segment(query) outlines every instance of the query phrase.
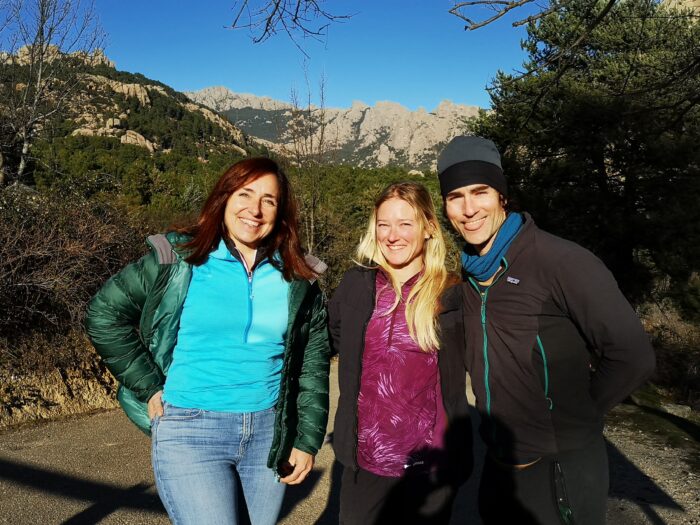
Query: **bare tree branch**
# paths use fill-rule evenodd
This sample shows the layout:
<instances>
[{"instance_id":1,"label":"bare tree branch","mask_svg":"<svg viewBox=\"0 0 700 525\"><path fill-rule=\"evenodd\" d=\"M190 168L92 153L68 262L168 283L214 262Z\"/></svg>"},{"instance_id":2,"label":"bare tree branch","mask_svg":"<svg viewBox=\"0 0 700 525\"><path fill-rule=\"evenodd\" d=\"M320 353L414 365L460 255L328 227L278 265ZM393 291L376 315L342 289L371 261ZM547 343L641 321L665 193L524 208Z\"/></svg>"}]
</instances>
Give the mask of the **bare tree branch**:
<instances>
[{"instance_id":1,"label":"bare tree branch","mask_svg":"<svg viewBox=\"0 0 700 525\"><path fill-rule=\"evenodd\" d=\"M549 8L544 10L543 10L536 14L527 17L521 20L512 23L513 27L517 27L529 24L547 16L557 11L558 6L553 6Z\"/></svg>"},{"instance_id":2,"label":"bare tree branch","mask_svg":"<svg viewBox=\"0 0 700 525\"><path fill-rule=\"evenodd\" d=\"M0 121L0 187L11 180L22 182L30 159L30 150L37 137L45 131L48 121L61 113L79 86L79 70L92 64L104 35L97 24L93 0L0 0L0 69L3 81L0 91L0 106L3 110L3 117Z\"/></svg>"},{"instance_id":3,"label":"bare tree branch","mask_svg":"<svg viewBox=\"0 0 700 525\"><path fill-rule=\"evenodd\" d=\"M230 29L249 29L253 35L253 43L261 42L282 31L294 40L297 36L318 38L325 36L329 23L347 21L352 15L330 13L322 7L323 0L236 0L233 7L235 15Z\"/></svg>"},{"instance_id":4,"label":"bare tree branch","mask_svg":"<svg viewBox=\"0 0 700 525\"><path fill-rule=\"evenodd\" d=\"M325 176L327 165L332 162L332 151L337 148L337 138L333 141L326 105L325 92L325 78L321 77L318 84L318 106L312 104L312 92L308 72L305 66L304 75L306 85L303 101L297 89L292 89L290 100L292 106L289 119L283 132L285 157L292 159L294 165L290 175L294 178L300 210L300 223L304 231L303 240L307 253L318 253L329 239L332 234L329 215L324 208L324 202L327 198L322 189L322 181Z\"/></svg>"},{"instance_id":5,"label":"bare tree branch","mask_svg":"<svg viewBox=\"0 0 700 525\"><path fill-rule=\"evenodd\" d=\"M509 12L513 10L535 1L536 0L516 0L512 1L502 0L474 0L466 2L457 2L448 12L467 22L464 30L473 30L488 25L504 16ZM465 10L472 7L486 7L497 12L493 16L482 21L476 22L465 14Z\"/></svg>"},{"instance_id":6,"label":"bare tree branch","mask_svg":"<svg viewBox=\"0 0 700 525\"><path fill-rule=\"evenodd\" d=\"M299 38L312 38L320 40L326 36L329 25L334 22L342 22L348 20L353 15L332 13L322 7L323 0L235 0L233 9L235 14L232 24L228 27L232 29L249 29L254 43L259 43L264 41L280 32L285 33L306 56L305 51L299 43Z\"/></svg>"}]
</instances>

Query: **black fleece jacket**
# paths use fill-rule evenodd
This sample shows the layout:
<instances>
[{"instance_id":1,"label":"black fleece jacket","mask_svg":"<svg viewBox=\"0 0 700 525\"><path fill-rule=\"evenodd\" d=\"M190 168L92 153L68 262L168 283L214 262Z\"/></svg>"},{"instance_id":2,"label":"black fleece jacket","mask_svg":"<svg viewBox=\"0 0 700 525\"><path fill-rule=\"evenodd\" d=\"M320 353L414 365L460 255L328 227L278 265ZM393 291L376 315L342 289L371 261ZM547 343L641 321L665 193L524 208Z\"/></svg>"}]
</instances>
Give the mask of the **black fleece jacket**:
<instances>
[{"instance_id":1,"label":"black fleece jacket","mask_svg":"<svg viewBox=\"0 0 700 525\"><path fill-rule=\"evenodd\" d=\"M344 276L328 305L332 351L340 356L338 376L340 395L334 424L333 445L336 459L346 467L357 469L357 407L362 369L365 330L373 312L375 301L375 281L376 271L357 267L350 269ZM449 338L453 343L448 351L439 350L438 357L443 400L448 420L448 426L445 437L445 459L439 462L447 467L437 474L447 483L459 484L470 476L473 461L471 424L469 418L469 408L466 397L466 371L464 359L464 330L461 309L461 291L459 285L448 290L443 296L441 313L439 317L441 337Z\"/></svg>"},{"instance_id":2,"label":"black fleece jacket","mask_svg":"<svg viewBox=\"0 0 700 525\"><path fill-rule=\"evenodd\" d=\"M633 391L652 373L655 363L654 352L637 316L620 291L612 275L598 258L582 247L538 229L529 215L524 214L525 223L507 251L501 271L492 284L482 291L471 278L462 284L467 363L482 419L481 433L492 454L510 463L526 463L544 455L581 448L601 433L603 415ZM449 353L463 344L459 339L444 341Z\"/></svg>"}]
</instances>

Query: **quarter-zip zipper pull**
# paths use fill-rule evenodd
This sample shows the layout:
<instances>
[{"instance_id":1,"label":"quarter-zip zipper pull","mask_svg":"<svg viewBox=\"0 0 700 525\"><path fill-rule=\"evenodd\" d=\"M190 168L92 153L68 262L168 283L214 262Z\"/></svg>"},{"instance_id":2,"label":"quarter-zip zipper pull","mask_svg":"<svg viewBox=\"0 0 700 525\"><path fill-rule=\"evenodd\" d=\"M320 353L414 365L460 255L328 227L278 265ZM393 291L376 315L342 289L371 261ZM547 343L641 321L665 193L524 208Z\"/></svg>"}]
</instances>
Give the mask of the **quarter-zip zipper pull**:
<instances>
[{"instance_id":1,"label":"quarter-zip zipper pull","mask_svg":"<svg viewBox=\"0 0 700 525\"><path fill-rule=\"evenodd\" d=\"M253 271L249 271L245 258L242 257L242 262L248 281L248 320L246 326L244 330L244 342L247 343L248 339L248 334L252 324L253 316L253 300L254 296L253 289Z\"/></svg>"},{"instance_id":2,"label":"quarter-zip zipper pull","mask_svg":"<svg viewBox=\"0 0 700 525\"><path fill-rule=\"evenodd\" d=\"M249 297L252 301L253 297L253 290L252 285L253 277L253 273L255 266L251 269L248 264L244 256L239 252L239 254L248 279L248 283Z\"/></svg>"}]
</instances>

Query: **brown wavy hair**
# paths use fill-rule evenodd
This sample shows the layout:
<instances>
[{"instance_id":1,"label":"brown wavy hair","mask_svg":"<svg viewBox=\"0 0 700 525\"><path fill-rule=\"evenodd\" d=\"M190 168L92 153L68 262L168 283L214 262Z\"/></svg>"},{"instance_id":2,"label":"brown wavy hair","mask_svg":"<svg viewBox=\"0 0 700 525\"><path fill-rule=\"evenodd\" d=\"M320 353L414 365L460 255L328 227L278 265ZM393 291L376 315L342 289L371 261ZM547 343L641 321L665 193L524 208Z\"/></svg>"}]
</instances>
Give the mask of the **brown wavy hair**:
<instances>
[{"instance_id":1,"label":"brown wavy hair","mask_svg":"<svg viewBox=\"0 0 700 525\"><path fill-rule=\"evenodd\" d=\"M228 235L224 223L224 216L227 202L231 195L248 183L264 175L271 174L277 178L280 193L274 227L268 236L264 238L259 249L282 274L287 281L297 279L312 279L315 275L305 261L298 233L298 215L296 201L287 176L275 161L264 157L257 157L239 161L228 168L215 184L204 204L196 224L178 230L194 237L189 241L181 245L182 249L189 252L185 262L198 266L204 263L212 251L216 249L224 235ZM280 254L281 262L273 256L276 252Z\"/></svg>"}]
</instances>

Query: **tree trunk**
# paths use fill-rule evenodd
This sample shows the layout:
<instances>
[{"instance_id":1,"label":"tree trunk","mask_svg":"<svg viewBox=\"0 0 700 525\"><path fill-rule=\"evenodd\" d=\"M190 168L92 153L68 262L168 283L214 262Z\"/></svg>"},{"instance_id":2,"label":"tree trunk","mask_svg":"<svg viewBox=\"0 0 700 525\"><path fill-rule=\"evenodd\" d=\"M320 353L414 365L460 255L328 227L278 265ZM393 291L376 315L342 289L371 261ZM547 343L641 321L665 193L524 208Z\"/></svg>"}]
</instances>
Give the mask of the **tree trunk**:
<instances>
[{"instance_id":1,"label":"tree trunk","mask_svg":"<svg viewBox=\"0 0 700 525\"><path fill-rule=\"evenodd\" d=\"M27 133L23 137L23 142L21 154L20 161L17 173L17 181L21 181L25 170L27 165L27 160L30 147L30 143Z\"/></svg>"}]
</instances>

